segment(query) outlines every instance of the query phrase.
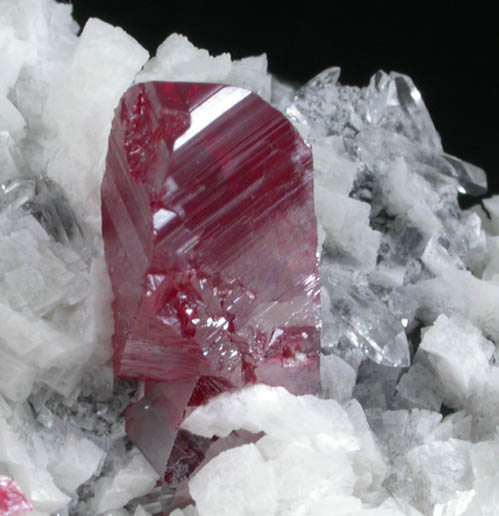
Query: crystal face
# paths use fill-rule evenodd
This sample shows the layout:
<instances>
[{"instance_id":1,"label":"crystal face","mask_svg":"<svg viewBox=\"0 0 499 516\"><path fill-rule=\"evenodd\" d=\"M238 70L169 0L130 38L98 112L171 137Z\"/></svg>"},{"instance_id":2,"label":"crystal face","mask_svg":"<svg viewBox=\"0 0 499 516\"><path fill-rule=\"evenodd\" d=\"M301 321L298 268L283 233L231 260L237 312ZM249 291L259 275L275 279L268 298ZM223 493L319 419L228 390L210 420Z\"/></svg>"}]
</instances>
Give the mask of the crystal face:
<instances>
[{"instance_id":1,"label":"crystal face","mask_svg":"<svg viewBox=\"0 0 499 516\"><path fill-rule=\"evenodd\" d=\"M295 394L315 392L319 381L319 326L320 308L316 220L314 215L312 154L308 147L285 117L256 95L242 88L208 84L154 82L136 85L127 91L117 109L110 137L106 171L102 185L103 236L115 299L114 368L118 377L145 381L144 397L130 409L127 418L127 432L158 470L163 473L186 407L199 405L217 393L258 382L283 386Z\"/></svg>"},{"instance_id":2,"label":"crystal face","mask_svg":"<svg viewBox=\"0 0 499 516\"><path fill-rule=\"evenodd\" d=\"M83 246L83 238L82 231L70 206L68 198L62 188L54 181L47 177L31 177L9 181L4 184L0 185L0 213L7 207L12 208L19 207L34 216L50 236L60 243L70 244L79 251Z\"/></svg>"}]
</instances>

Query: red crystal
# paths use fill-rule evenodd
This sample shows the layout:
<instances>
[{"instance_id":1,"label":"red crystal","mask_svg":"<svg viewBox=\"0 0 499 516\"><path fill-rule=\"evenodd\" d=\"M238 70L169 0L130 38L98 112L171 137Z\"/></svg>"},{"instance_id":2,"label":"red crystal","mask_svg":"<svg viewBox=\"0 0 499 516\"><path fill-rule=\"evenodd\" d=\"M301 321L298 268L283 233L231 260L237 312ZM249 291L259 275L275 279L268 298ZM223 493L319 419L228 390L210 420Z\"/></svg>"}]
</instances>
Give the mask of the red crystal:
<instances>
[{"instance_id":1,"label":"red crystal","mask_svg":"<svg viewBox=\"0 0 499 516\"><path fill-rule=\"evenodd\" d=\"M33 506L21 492L19 488L15 482L9 478L4 476L0 476L0 515L5 516L17 516L33 510Z\"/></svg>"},{"instance_id":2,"label":"red crystal","mask_svg":"<svg viewBox=\"0 0 499 516\"><path fill-rule=\"evenodd\" d=\"M246 89L210 84L152 82L136 85L126 92L115 113L102 189L103 237L115 299L114 369L117 377L145 381L145 397L127 412L127 433L159 471L164 472L181 422L187 410L221 392L257 382L283 386L295 394L315 392L318 383L319 321L320 307L316 223L313 202L313 175L311 151L286 118L262 99ZM184 449L187 441L184 434L176 449Z\"/></svg>"}]
</instances>

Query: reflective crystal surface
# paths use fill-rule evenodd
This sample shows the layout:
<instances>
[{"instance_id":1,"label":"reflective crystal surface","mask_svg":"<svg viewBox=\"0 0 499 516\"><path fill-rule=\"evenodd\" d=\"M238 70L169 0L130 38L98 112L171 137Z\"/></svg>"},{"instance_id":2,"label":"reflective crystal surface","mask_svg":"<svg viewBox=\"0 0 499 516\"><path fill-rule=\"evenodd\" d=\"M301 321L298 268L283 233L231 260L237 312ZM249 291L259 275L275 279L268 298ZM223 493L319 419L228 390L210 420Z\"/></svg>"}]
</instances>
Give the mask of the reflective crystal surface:
<instances>
[{"instance_id":1,"label":"reflective crystal surface","mask_svg":"<svg viewBox=\"0 0 499 516\"><path fill-rule=\"evenodd\" d=\"M486 183L483 171L445 153L420 95L438 84L421 82L421 94L406 75L378 72L364 88L343 85L337 68L327 70L302 87L281 82L267 72L267 55L232 60L229 54L211 55L179 34L170 34L149 61L147 51L123 29L91 17L81 30L71 16L72 3L53 0L0 0L0 249L0 516L248 516L333 515L380 516L474 516L499 514L499 194L463 211L457 196L483 193ZM248 382L276 381L297 392L312 389L316 380L313 341L316 319L315 226L311 210L310 152L285 122L256 97L236 87L248 88L288 115L313 152L315 210L318 222L322 318L320 386L316 395L296 396L283 388ZM116 371L134 380L116 379L112 367L113 295L102 243L100 190L114 112L128 87L148 80L197 82L201 84L135 86L118 111L112 135L105 221L117 306ZM490 110L490 100L470 95L447 107L456 113L469 101ZM462 73L453 78L470 93L468 78ZM84 231L84 241L69 207L75 211ZM474 131L486 143L487 127Z\"/></svg>"},{"instance_id":2,"label":"reflective crystal surface","mask_svg":"<svg viewBox=\"0 0 499 516\"><path fill-rule=\"evenodd\" d=\"M341 271L335 272L330 271L323 276L323 285L327 292L323 301L326 313L324 328L324 349L327 350L327 343L335 340L332 333L346 338L375 362L389 366L404 367L409 365L409 349L404 327L401 323L401 319L394 310L390 311L367 284L363 284L355 274L348 274Z\"/></svg>"},{"instance_id":3,"label":"reflective crystal surface","mask_svg":"<svg viewBox=\"0 0 499 516\"><path fill-rule=\"evenodd\" d=\"M484 259L485 240L477 215L461 213L457 200L458 194L483 195L487 185L483 170L444 153L439 137L419 92L410 78L402 74L379 72L372 77L367 87L362 88L342 85L339 81L340 69L335 67L323 71L300 89L286 111L312 142L316 172L316 208L320 225L324 231L321 261L321 278L324 289L322 347L327 352L336 351L344 354L347 348L361 350L364 355L385 366L406 367L410 361L410 352L406 336L417 324L415 317L417 305L405 289L407 285L437 276L448 267L471 268L479 273Z\"/></svg>"},{"instance_id":4,"label":"reflective crystal surface","mask_svg":"<svg viewBox=\"0 0 499 516\"><path fill-rule=\"evenodd\" d=\"M115 298L114 366L116 376L145 381L145 397L128 412L127 431L158 471L163 472L186 407L199 405L217 393L257 382L284 386L294 393L315 392L318 381L319 321L320 311L316 220L314 215L312 153L286 118L255 94L240 88L208 84L154 82L137 85L128 90L117 109L110 138L106 172L102 186L103 237Z\"/></svg>"},{"instance_id":5,"label":"reflective crystal surface","mask_svg":"<svg viewBox=\"0 0 499 516\"><path fill-rule=\"evenodd\" d=\"M34 216L47 232L51 236L57 241L64 244L70 243L79 250L82 248L83 240L82 232L65 192L57 183L46 176L11 180L0 186L0 212L8 208L13 209L20 207Z\"/></svg>"}]
</instances>

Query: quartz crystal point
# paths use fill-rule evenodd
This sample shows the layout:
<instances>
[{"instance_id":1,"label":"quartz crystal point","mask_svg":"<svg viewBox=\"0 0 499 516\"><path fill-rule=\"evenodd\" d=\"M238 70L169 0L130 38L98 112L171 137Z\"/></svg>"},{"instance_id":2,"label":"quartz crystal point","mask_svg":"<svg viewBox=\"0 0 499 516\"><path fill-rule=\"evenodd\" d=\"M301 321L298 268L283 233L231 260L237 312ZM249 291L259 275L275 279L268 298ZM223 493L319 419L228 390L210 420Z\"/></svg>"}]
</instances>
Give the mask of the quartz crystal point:
<instances>
[{"instance_id":1,"label":"quartz crystal point","mask_svg":"<svg viewBox=\"0 0 499 516\"><path fill-rule=\"evenodd\" d=\"M325 233L321 259L323 322L322 346L325 353L335 352L345 357L357 351L383 366L406 367L410 364L411 352L407 337L417 326L417 303L405 287L439 275L446 267L469 268L479 273L485 246L480 220L473 213L461 213L457 200L458 194L481 195L487 190L485 171L445 153L421 94L409 77L395 72L378 71L364 89L339 83L340 69L335 67L322 72L297 91L286 112L305 132L314 149L316 176L316 203L319 222Z\"/></svg>"},{"instance_id":2,"label":"quartz crystal point","mask_svg":"<svg viewBox=\"0 0 499 516\"><path fill-rule=\"evenodd\" d=\"M322 277L324 288L328 291L323 300L325 312L329 309L329 313L324 317L323 337L325 342L335 341L329 337L333 332L342 336L352 343L368 357L375 362L386 366L403 367L409 366L409 348L404 328L396 316L396 309L389 314L384 304L367 286L363 285L354 275L339 271L326 271ZM324 346L326 352L328 346Z\"/></svg>"},{"instance_id":3,"label":"quartz crystal point","mask_svg":"<svg viewBox=\"0 0 499 516\"><path fill-rule=\"evenodd\" d=\"M163 474L185 412L221 392L257 382L283 386L295 394L316 392L319 378L319 326L320 308L316 220L314 215L312 154L309 148L286 118L255 94L240 88L209 84L149 82L134 86L125 93L116 112L110 137L106 171L102 186L103 237L115 299L114 370L117 377L145 381L144 398L131 407L127 415L127 433L159 472ZM185 446L185 435L175 449Z\"/></svg>"},{"instance_id":4,"label":"quartz crystal point","mask_svg":"<svg viewBox=\"0 0 499 516\"><path fill-rule=\"evenodd\" d=\"M57 183L46 176L40 177L29 177L12 180L0 185L0 213L8 208L12 209L19 207L34 216L46 231L50 235L58 242L65 244L70 244L79 251L83 246L83 234L75 215L70 206L69 201L64 191Z\"/></svg>"}]
</instances>

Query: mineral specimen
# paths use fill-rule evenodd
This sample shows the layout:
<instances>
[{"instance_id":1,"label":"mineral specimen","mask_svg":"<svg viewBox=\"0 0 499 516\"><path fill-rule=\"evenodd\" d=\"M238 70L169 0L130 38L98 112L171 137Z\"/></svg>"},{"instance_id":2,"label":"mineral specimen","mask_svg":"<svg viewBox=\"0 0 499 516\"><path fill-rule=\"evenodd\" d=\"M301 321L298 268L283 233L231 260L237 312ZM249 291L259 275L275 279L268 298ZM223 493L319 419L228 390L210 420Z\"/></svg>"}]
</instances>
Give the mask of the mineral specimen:
<instances>
[{"instance_id":1,"label":"mineral specimen","mask_svg":"<svg viewBox=\"0 0 499 516\"><path fill-rule=\"evenodd\" d=\"M445 153L420 93L408 76L379 71L364 88L342 84L338 68L330 68L296 90L268 74L266 55L233 60L228 53L213 57L178 34L169 35L149 61L147 50L121 29L91 18L78 36L70 5L49 0L0 0L0 409L0 513L12 512L17 502L33 516L210 516L262 514L390 516L472 516L497 514L499 494L499 351L499 195L482 201L484 205L462 210L457 197L485 192L484 171ZM151 92L151 86L137 83L151 81L192 81L216 95L245 88L246 96L216 120L228 120L249 102L254 108L228 136L236 137L269 108L246 90L250 90L285 114L311 147L314 165L314 203L318 221L322 315L320 387L316 396L292 394L284 388L258 384L231 389L238 379L209 376L145 382L137 371L140 355L118 365L140 381L114 379L111 359L112 295L102 244L100 190L113 115L125 90ZM158 286L151 297L141 296L142 315L174 298L162 318L175 331L187 332L182 341L204 365L224 367L224 359L212 365L195 347L194 309L212 318L212 326L201 328L203 335L227 335L230 311L207 292L228 293L244 305L234 321L255 303L238 282L227 287L227 274L204 262L201 273L218 275L219 284L207 277L202 297L182 297L189 282L178 282L184 269L175 270L175 293L164 288L172 278L163 271L143 286ZM211 109L207 126L188 141L158 131L158 118L191 123L210 106L209 99L191 111L151 104L155 115L139 134L157 136L161 146L145 145L145 154L135 153L135 139L121 157L121 165L154 172L142 158L167 157L167 172L176 169L178 153L204 159L217 152ZM221 205L229 221L247 221L244 231L214 240L221 228L208 225L193 234L187 225L204 219L197 214L175 230L171 243L183 237L193 244L189 260L200 245L221 253L256 235L248 221L262 219L260 188L276 193L266 182L257 183L254 204L245 211L224 203L226 189L207 206L191 202L177 217ZM150 176L116 185L132 197L117 197L124 247L133 250L139 233L131 227L139 205L150 227L174 224L151 200ZM284 278L293 279L294 258L305 248L316 251L307 228L297 235L282 230L279 207L271 245L242 271L253 278L261 261L267 280L279 267L268 266L282 242L296 239L284 255ZM162 477L126 436L125 413L132 403L127 425ZM190 181L186 201L209 194L203 183ZM156 328L147 317L131 328L138 337ZM270 305L263 315L279 320L285 313ZM166 368L158 360L147 363L158 378ZM238 177L223 184L238 191ZM261 366L252 363L259 378L264 377ZM316 368L304 379L316 381ZM140 263L131 259L130 275ZM277 363L262 357L270 370ZM203 132L213 137L200 145ZM294 365L291 353L283 363ZM179 374L174 365L165 372ZM277 307L294 310L294 304Z\"/></svg>"},{"instance_id":2,"label":"mineral specimen","mask_svg":"<svg viewBox=\"0 0 499 516\"><path fill-rule=\"evenodd\" d=\"M160 473L165 469L177 428L187 407L197 406L218 393L256 382L284 386L294 394L315 393L319 379L319 296L316 223L314 214L312 154L297 132L278 111L246 89L210 84L149 82L132 87L124 96L116 112L110 138L106 172L102 186L103 238L115 297L114 368L118 377L145 381L145 398L129 410L126 431Z\"/></svg>"}]
</instances>

